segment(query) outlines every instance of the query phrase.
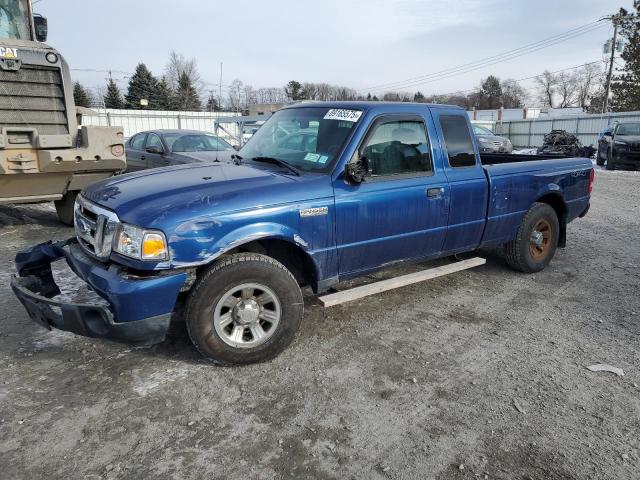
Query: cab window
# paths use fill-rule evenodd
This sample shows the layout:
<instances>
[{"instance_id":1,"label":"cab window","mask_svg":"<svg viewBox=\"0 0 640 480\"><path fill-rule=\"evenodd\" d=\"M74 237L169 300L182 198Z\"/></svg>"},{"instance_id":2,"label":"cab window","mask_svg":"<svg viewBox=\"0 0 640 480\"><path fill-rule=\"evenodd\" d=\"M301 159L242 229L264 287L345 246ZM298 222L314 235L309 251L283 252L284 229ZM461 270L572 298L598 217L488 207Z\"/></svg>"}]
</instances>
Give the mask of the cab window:
<instances>
[{"instance_id":1,"label":"cab window","mask_svg":"<svg viewBox=\"0 0 640 480\"><path fill-rule=\"evenodd\" d=\"M372 131L368 137L362 150L362 156L367 158L372 176L381 176L398 175L414 173L427 173L432 171L430 152L424 123L416 120L399 120L397 121L384 121L374 126Z\"/></svg>"},{"instance_id":2,"label":"cab window","mask_svg":"<svg viewBox=\"0 0 640 480\"><path fill-rule=\"evenodd\" d=\"M456 168L473 166L476 164L475 151L472 141L466 117L461 115L441 115L439 119L443 134L450 166Z\"/></svg>"}]
</instances>

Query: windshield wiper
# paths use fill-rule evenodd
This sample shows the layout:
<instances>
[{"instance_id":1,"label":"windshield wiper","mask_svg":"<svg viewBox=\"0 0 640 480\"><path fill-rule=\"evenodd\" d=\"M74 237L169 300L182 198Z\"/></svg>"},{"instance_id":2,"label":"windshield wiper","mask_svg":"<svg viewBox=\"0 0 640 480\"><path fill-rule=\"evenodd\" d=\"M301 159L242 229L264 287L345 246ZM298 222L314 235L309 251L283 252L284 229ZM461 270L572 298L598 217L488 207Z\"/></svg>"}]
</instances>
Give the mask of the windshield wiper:
<instances>
[{"instance_id":1,"label":"windshield wiper","mask_svg":"<svg viewBox=\"0 0 640 480\"><path fill-rule=\"evenodd\" d=\"M292 165L285 161L277 158L264 156L259 156L257 157L252 157L251 159L252 161L261 162L272 163L280 166L285 168L289 170L296 175L299 176L301 175L301 171Z\"/></svg>"}]
</instances>

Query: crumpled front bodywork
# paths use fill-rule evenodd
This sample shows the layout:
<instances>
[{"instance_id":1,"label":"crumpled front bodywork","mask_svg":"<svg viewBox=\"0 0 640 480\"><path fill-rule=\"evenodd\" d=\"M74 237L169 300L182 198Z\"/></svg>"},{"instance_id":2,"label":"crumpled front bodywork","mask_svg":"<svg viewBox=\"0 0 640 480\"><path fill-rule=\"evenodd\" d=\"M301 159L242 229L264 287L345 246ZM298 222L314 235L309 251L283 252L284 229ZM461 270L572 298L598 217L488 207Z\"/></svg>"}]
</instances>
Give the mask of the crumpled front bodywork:
<instances>
[{"instance_id":1,"label":"crumpled front bodywork","mask_svg":"<svg viewBox=\"0 0 640 480\"><path fill-rule=\"evenodd\" d=\"M90 337L102 337L134 343L152 344L164 340L178 295L188 275L183 271L133 278L117 266L103 264L88 257L73 238L64 242L40 244L19 252L16 257L17 276L12 279L11 285L14 292L34 321L45 328L55 328ZM65 258L70 268L98 294L108 302L109 306L56 300L56 296L61 292L52 275L51 262Z\"/></svg>"}]
</instances>

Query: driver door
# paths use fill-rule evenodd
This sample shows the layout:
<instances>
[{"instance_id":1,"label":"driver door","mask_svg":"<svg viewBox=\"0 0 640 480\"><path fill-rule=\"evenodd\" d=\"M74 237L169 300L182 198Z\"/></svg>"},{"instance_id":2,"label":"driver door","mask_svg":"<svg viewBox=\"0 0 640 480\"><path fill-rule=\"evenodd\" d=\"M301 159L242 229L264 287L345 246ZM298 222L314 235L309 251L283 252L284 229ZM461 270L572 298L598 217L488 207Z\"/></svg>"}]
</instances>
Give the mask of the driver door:
<instances>
[{"instance_id":1,"label":"driver door","mask_svg":"<svg viewBox=\"0 0 640 480\"><path fill-rule=\"evenodd\" d=\"M434 170L434 152L428 140L426 124L422 115L386 115L378 118L371 126L356 154L367 158L371 175L361 184L348 184L342 175L334 182L336 209L336 227L339 268L339 275L349 276L395 262L437 254L443 247L447 225L449 197L449 187L443 172Z\"/></svg>"},{"instance_id":2,"label":"driver door","mask_svg":"<svg viewBox=\"0 0 640 480\"><path fill-rule=\"evenodd\" d=\"M166 166L170 164L166 151L160 136L154 133L149 133L147 136L144 155L147 163L147 168L156 168ZM149 148L158 148L162 153L149 152Z\"/></svg>"}]
</instances>

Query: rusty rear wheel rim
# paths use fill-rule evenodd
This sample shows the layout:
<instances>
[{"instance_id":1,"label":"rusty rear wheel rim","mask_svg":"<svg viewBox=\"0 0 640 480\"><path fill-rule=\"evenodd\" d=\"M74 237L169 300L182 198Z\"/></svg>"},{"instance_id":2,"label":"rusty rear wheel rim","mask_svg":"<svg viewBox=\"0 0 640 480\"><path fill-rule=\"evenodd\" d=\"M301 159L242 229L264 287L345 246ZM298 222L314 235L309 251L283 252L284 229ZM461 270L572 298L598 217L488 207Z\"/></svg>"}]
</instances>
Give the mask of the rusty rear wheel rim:
<instances>
[{"instance_id":1,"label":"rusty rear wheel rim","mask_svg":"<svg viewBox=\"0 0 640 480\"><path fill-rule=\"evenodd\" d=\"M533 260L539 262L545 259L548 255L551 249L551 245L553 236L553 228L550 221L544 218L536 223L531 233L530 240L530 253Z\"/></svg>"}]
</instances>

